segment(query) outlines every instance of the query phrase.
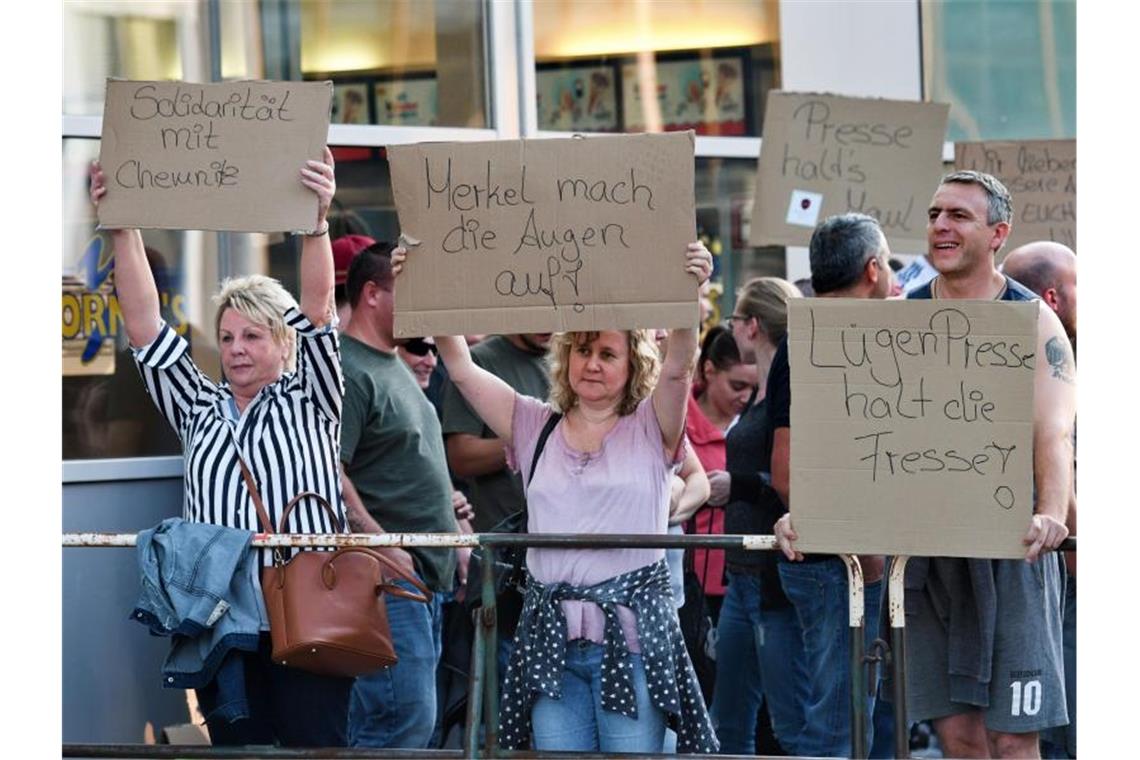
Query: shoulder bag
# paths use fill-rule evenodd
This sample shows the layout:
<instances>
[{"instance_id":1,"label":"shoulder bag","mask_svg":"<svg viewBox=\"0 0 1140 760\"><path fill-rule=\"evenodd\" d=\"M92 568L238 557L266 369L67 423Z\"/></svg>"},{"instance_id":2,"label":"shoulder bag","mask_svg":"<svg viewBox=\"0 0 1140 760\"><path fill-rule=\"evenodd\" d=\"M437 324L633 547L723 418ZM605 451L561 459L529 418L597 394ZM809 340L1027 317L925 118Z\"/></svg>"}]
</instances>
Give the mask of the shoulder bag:
<instances>
[{"instance_id":1,"label":"shoulder bag","mask_svg":"<svg viewBox=\"0 0 1140 760\"><path fill-rule=\"evenodd\" d=\"M495 588L498 630L500 635L507 637L513 636L522 610L524 578L523 568L528 547L513 546L498 549L493 571ZM483 548L475 548L470 555L465 590L465 603L469 612L482 606L482 568ZM547 420L538 438L527 479L528 488L532 480L546 442L563 414L554 412ZM499 533L527 533L528 510L525 506L522 510L508 516L494 526L490 532Z\"/></svg>"},{"instance_id":2,"label":"shoulder bag","mask_svg":"<svg viewBox=\"0 0 1140 760\"><path fill-rule=\"evenodd\" d=\"M274 550L274 565L261 570L261 583L270 624L273 662L322 675L354 677L396 664L398 658L393 647L384 597L386 593L424 603L430 602L433 593L414 575L414 569L402 565L372 548L352 546L331 551L299 551L286 561L280 548ZM242 474L253 500L264 533L275 533L247 465L241 461ZM313 492L302 492L287 503L280 520L280 532L285 532L288 516L302 498L315 498L328 513L334 525L340 523L327 499ZM420 592L408 591L394 583L404 579Z\"/></svg>"}]
</instances>

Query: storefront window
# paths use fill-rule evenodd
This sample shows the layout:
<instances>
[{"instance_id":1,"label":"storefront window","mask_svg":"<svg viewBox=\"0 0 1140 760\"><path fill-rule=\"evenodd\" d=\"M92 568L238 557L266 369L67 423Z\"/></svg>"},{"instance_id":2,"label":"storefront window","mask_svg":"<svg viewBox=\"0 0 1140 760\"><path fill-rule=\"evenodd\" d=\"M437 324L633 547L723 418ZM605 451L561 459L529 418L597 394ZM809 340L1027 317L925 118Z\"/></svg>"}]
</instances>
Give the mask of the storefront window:
<instances>
[{"instance_id":1,"label":"storefront window","mask_svg":"<svg viewBox=\"0 0 1140 760\"><path fill-rule=\"evenodd\" d=\"M181 0L154 0L150 2L133 2L129 0L64 0L63 9L63 113L77 115L98 115L102 113L106 78L113 77L141 80L166 80L209 81L208 37L202 19L206 9L206 2Z\"/></svg>"},{"instance_id":2,"label":"storefront window","mask_svg":"<svg viewBox=\"0 0 1140 760\"><path fill-rule=\"evenodd\" d=\"M951 103L948 131L949 141L1072 138L1076 136L1076 3L1069 0L1041 0L1037 2L1012 2L1008 0L963 0L951 3L940 0L923 0L921 6L924 61L925 95L928 100Z\"/></svg>"},{"instance_id":3,"label":"storefront window","mask_svg":"<svg viewBox=\"0 0 1140 760\"><path fill-rule=\"evenodd\" d=\"M371 2L328 2L324 0L221 0L216 5L200 0L64 0L65 63L64 113L101 114L106 77L208 81L212 79L331 80L335 83L332 122L362 125L488 127L482 3L465 0L375 0ZM217 8L219 39L211 44L211 8Z\"/></svg>"},{"instance_id":4,"label":"storefront window","mask_svg":"<svg viewBox=\"0 0 1140 760\"><path fill-rule=\"evenodd\" d=\"M537 125L542 130L585 132L655 132L691 129L702 135L759 136L767 91L780 85L778 0L747 3L736 0L674 0L668 3L645 0L613 0L603 5L579 2L543 2L534 4Z\"/></svg>"},{"instance_id":5,"label":"storefront window","mask_svg":"<svg viewBox=\"0 0 1140 760\"><path fill-rule=\"evenodd\" d=\"M94 210L87 198L87 165L98 156L98 140L71 139L63 141L64 195L61 317L62 339L62 455L65 460L169 455L181 452L178 439L147 396L128 347L113 286L113 255L111 235L97 231ZM188 340L196 361L207 362L200 309L195 308L192 297L190 261L202 253L189 248L201 246L202 234L164 231L144 231L144 243L160 295L163 318Z\"/></svg>"},{"instance_id":6,"label":"storefront window","mask_svg":"<svg viewBox=\"0 0 1140 760\"><path fill-rule=\"evenodd\" d=\"M713 311L705 324L715 324L731 313L735 302L735 292L743 283L756 276L785 276L785 256L783 247L775 246L756 248L749 245L749 226L756 181L756 160L747 159L697 158L695 169L695 197L698 235L714 255L714 271L709 288Z\"/></svg>"}]
</instances>

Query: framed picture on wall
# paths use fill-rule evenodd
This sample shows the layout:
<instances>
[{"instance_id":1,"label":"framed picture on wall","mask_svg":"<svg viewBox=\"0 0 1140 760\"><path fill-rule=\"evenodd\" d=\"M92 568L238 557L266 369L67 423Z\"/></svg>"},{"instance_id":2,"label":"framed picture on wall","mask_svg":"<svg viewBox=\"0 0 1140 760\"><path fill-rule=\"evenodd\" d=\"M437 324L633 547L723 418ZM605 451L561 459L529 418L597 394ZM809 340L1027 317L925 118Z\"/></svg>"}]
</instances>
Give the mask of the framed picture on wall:
<instances>
[{"instance_id":1,"label":"framed picture on wall","mask_svg":"<svg viewBox=\"0 0 1140 760\"><path fill-rule=\"evenodd\" d=\"M334 82L334 87L331 119L331 123L348 124L371 124L369 109L369 90L368 83L364 81L358 82Z\"/></svg>"},{"instance_id":2,"label":"framed picture on wall","mask_svg":"<svg viewBox=\"0 0 1140 760\"><path fill-rule=\"evenodd\" d=\"M552 64L538 64L536 74L537 118L538 128L544 130L584 132L617 132L620 128L617 88L615 82L615 69L612 64L596 63L589 65L556 63Z\"/></svg>"},{"instance_id":3,"label":"framed picture on wall","mask_svg":"<svg viewBox=\"0 0 1140 760\"><path fill-rule=\"evenodd\" d=\"M654 67L643 67L636 60L628 59L621 64L621 76L624 129L631 132L644 131L658 126L665 131L692 129L701 135L741 136L754 133L750 128L751 107L748 53L744 48L712 53L658 54ZM645 92L652 87L655 97L646 97Z\"/></svg>"},{"instance_id":4,"label":"framed picture on wall","mask_svg":"<svg viewBox=\"0 0 1140 760\"><path fill-rule=\"evenodd\" d=\"M376 115L375 124L391 126L436 126L438 122L438 92L437 81L434 74L426 74L421 76L385 79L378 79L373 83L374 106Z\"/></svg>"}]
</instances>

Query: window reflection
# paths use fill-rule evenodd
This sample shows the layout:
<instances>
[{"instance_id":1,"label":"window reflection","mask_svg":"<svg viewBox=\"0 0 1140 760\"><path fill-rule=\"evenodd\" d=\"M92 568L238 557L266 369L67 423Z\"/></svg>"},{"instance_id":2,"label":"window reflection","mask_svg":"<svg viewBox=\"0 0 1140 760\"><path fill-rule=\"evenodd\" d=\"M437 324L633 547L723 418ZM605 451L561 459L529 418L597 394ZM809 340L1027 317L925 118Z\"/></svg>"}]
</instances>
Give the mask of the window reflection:
<instances>
[{"instance_id":1,"label":"window reflection","mask_svg":"<svg viewBox=\"0 0 1140 760\"><path fill-rule=\"evenodd\" d=\"M951 103L947 138L952 141L1069 138L1076 137L1076 4L1068 0L1039 0L1035 2L1011 2L999 0L965 0L953 3L925 0L921 4L924 63L925 95L928 100Z\"/></svg>"},{"instance_id":2,"label":"window reflection","mask_svg":"<svg viewBox=\"0 0 1140 760\"><path fill-rule=\"evenodd\" d=\"M209 77L208 40L202 18L207 4L182 0L156 0L146 3L128 2L124 0L63 0L64 113L86 115L102 113L106 77L115 77L140 80L166 80L207 81Z\"/></svg>"},{"instance_id":3,"label":"window reflection","mask_svg":"<svg viewBox=\"0 0 1140 760\"><path fill-rule=\"evenodd\" d=\"M697 158L695 168L695 194L698 235L714 255L714 270L709 294L715 309L706 324L711 325L723 320L732 310L735 300L735 291L747 280L757 276L786 276L785 255L783 246L751 247L748 242L750 218L756 179L756 161L748 159Z\"/></svg>"},{"instance_id":4,"label":"window reflection","mask_svg":"<svg viewBox=\"0 0 1140 760\"><path fill-rule=\"evenodd\" d=\"M62 363L62 454L64 459L110 458L177 454L180 450L178 439L147 396L129 349L113 285L113 252L110 235L96 230L96 219L86 193L87 164L99 155L97 140L64 140L65 195L61 303ZM203 357L205 343L193 318L196 313L187 277L187 243L201 237L178 232L146 230L143 235L146 252L159 291L162 317L190 342L195 358Z\"/></svg>"},{"instance_id":5,"label":"window reflection","mask_svg":"<svg viewBox=\"0 0 1140 760\"><path fill-rule=\"evenodd\" d=\"M334 88L333 123L403 126L451 126L485 128L488 124L482 3L465 0L377 0L370 2L328 2L324 0L280 0L256 3L245 0L222 0L215 4L199 0L64 0L64 114L101 114L106 77L204 82L214 79L333 80ZM211 12L217 12L220 38L212 50L209 34Z\"/></svg>"},{"instance_id":6,"label":"window reflection","mask_svg":"<svg viewBox=\"0 0 1140 760\"><path fill-rule=\"evenodd\" d=\"M702 135L759 136L767 91L779 85L779 21L777 0L756 3L716 0L679 0L667 3L651 3L644 0L621 0L607 4L604 16L597 15L595 6L583 3L537 3L534 7L537 121L539 129L584 132L654 132L692 129Z\"/></svg>"}]
</instances>

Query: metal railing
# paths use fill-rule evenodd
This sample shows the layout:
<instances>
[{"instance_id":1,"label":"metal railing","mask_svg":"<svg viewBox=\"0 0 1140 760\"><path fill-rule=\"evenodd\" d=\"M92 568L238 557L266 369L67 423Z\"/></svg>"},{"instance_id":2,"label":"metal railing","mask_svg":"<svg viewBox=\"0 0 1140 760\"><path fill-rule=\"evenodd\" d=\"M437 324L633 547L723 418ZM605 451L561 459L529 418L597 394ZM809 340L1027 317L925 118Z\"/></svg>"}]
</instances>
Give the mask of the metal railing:
<instances>
[{"instance_id":1,"label":"metal railing","mask_svg":"<svg viewBox=\"0 0 1140 760\"><path fill-rule=\"evenodd\" d=\"M521 546L547 548L691 548L778 551L774 535L515 534L511 533L456 534L390 533L384 534L256 534L250 544L255 547L482 547L486 553L481 579L482 607L474 612L475 633L468 684L467 713L462 750L426 750L342 748L313 750L269 747L244 748L105 744L63 744L63 757L307 758L422 757L565 757L566 753L518 752L498 748L497 616L494 575L496 549ZM886 659L891 671L895 714L895 757L909 758L909 727L906 714L905 626L903 578L908 557L892 557L889 575L890 642L869 659L864 646L864 589L862 569L855 555L841 553L848 575L851 689L850 693L852 757L867 758L865 669ZM134 547L138 536L132 533L85 532L63 534L63 547ZM1070 537L1059 550L1076 550L1076 538ZM484 738L480 747L480 727Z\"/></svg>"}]
</instances>

